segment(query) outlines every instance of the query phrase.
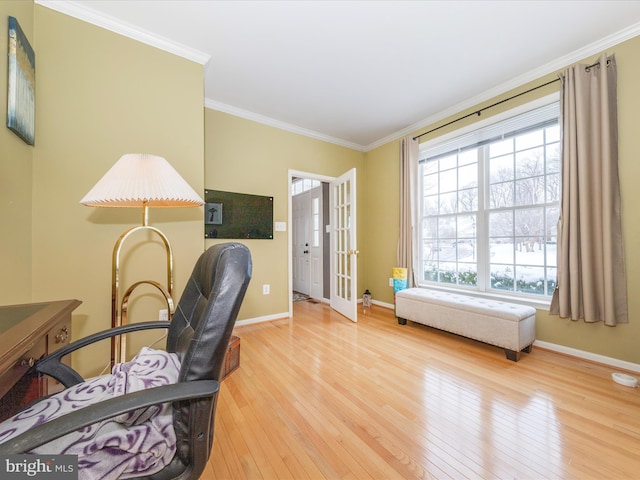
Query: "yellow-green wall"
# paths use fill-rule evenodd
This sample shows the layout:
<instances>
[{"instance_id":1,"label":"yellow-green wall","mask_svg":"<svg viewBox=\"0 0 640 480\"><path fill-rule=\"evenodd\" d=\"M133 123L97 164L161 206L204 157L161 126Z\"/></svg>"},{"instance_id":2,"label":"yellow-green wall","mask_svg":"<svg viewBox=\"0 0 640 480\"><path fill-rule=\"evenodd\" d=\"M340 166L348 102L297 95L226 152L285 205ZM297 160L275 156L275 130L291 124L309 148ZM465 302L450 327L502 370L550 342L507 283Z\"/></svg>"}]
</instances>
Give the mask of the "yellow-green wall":
<instances>
[{"instance_id":1,"label":"yellow-green wall","mask_svg":"<svg viewBox=\"0 0 640 480\"><path fill-rule=\"evenodd\" d=\"M586 325L583 321L573 322L550 316L546 310L537 310L537 340L634 363L640 363L640 297L634 293L640 288L640 251L635 247L639 243L640 225L636 204L640 201L640 192L637 185L640 181L640 163L638 159L640 148L637 113L640 109L640 91L637 87L637 80L640 75L640 37L636 37L607 50L609 54L615 53L618 67L619 164L621 180L623 221L629 300L629 324L606 328L602 323ZM399 143L394 141L366 153L367 179L367 210L391 215L398 210L399 200ZM375 299L384 302L393 303L393 292L386 282L395 263L398 228L397 222L390 222L383 227L373 214L369 213L365 225L365 234L370 261L366 265L369 283ZM482 113L482 119L489 116L558 90L561 86L556 83ZM555 78L549 75L442 121L438 124L444 124L451 120ZM424 137L422 142L478 120L476 116ZM439 125L434 123L412 134L419 134ZM596 56L583 60L588 63L595 61Z\"/></svg>"},{"instance_id":2,"label":"yellow-green wall","mask_svg":"<svg viewBox=\"0 0 640 480\"><path fill-rule=\"evenodd\" d=\"M32 189L30 208L24 208L25 216L32 215L32 223L22 228L25 247L15 248L20 254L31 245L30 260L22 260L19 268L32 268L31 292L27 281L13 288L14 294L6 298L6 303L14 303L17 298L35 301L76 298L83 302L73 316L73 339L111 326L111 257L114 244L123 231L142 222L139 209L116 209L84 207L78 202L122 154L134 152L152 153L165 157L196 191L202 191L204 166L203 66L198 64L30 2L23 2L30 5L33 21L23 12L18 19L27 29L36 54L36 145L21 160L33 163L32 180L28 181L29 171L21 174L26 190ZM151 209L150 223L164 231L173 245L175 268L174 297L178 298L197 258L204 248L201 208L184 209ZM164 280L166 260L160 243L155 241L148 247L140 238L130 241L130 247L122 252L122 285L141 279ZM131 321L156 320L161 305L153 292L140 292L130 309ZM98 373L108 359L108 344L101 345L72 359L84 374ZM3 245L3 253L14 255L14 249ZM133 340L131 346L133 352L142 341ZM17 141L14 151L26 150Z\"/></svg>"},{"instance_id":3,"label":"yellow-green wall","mask_svg":"<svg viewBox=\"0 0 640 480\"><path fill-rule=\"evenodd\" d=\"M288 222L288 169L335 177L354 167L357 171L358 200L359 292L370 288L376 301L393 303L393 293L387 282L396 257L398 222L398 141L390 142L365 153L281 130L203 107L203 66L32 3L31 1L0 1L0 13L16 17L36 50L36 146L29 147L5 127L0 133L2 152L0 166L0 214L6 227L0 243L4 274L0 280L0 305L76 297L84 302L73 316L74 339L110 325L111 255L114 243L123 230L140 223L140 211L125 209L97 209L80 206L79 200L122 154L135 151L164 155L199 193L205 188L274 196L274 221ZM537 317L537 336L540 340L640 364L638 312L640 301L634 294L639 282L640 254L634 248L640 233L640 223L635 221L636 184L640 177L640 165L635 159L640 148L635 116L640 104L635 79L640 76L640 39L635 38L608 50L617 56L619 75L620 164L628 279L630 324L611 328L561 320L539 310ZM288 310L288 232L275 232L273 240L245 240L254 257L254 276L239 318L250 319L278 315ZM164 231L173 243L175 259L175 295L178 299L196 257L215 240L203 240L203 209L151 210L151 223ZM123 262L130 270L123 273L123 285L140 278L129 272L140 271L142 278L162 279L165 271L162 247L156 240L142 248L143 238L123 253ZM84 375L97 373L109 351L106 345L73 359ZM157 295L148 292L131 309L132 320L157 315ZM493 114L558 89L558 83L486 113ZM459 114L461 115L555 77L550 75ZM0 26L0 49L6 52L7 20ZM6 105L6 79L0 85L2 104ZM262 284L271 284L271 295L262 296ZM6 71L6 55L1 56L0 67Z\"/></svg>"},{"instance_id":4,"label":"yellow-green wall","mask_svg":"<svg viewBox=\"0 0 640 480\"><path fill-rule=\"evenodd\" d=\"M274 196L274 221L287 222L288 231L288 173L290 169L335 178L351 168L356 168L357 199L358 209L357 226L360 231L364 226L366 211L363 200L366 188L364 154L358 151L293 133L210 109L205 109L205 187L209 189L270 196ZM290 261L288 253L288 232L274 232L274 240L242 240L251 250L254 266L252 279L239 316L240 320L271 316L288 312L288 266ZM262 295L262 284L269 284L272 289L269 295ZM364 273L361 267L358 276L360 286L363 281ZM221 240L206 240L208 246ZM363 237L359 237L359 243L363 242Z\"/></svg>"},{"instance_id":5,"label":"yellow-green wall","mask_svg":"<svg viewBox=\"0 0 640 480\"><path fill-rule=\"evenodd\" d=\"M0 129L0 218L3 226L0 238L0 260L3 272L0 276L0 305L24 303L31 301L32 263L31 259L32 249L31 243L32 193L32 167L34 152L34 147L27 145L16 135L6 127ZM8 27L7 16L16 17L25 34L29 39L33 39L33 3L17 0L0 2L0 73L0 108L6 109L7 97L6 81L7 75ZM2 121L6 125L5 116ZM2 115L6 115L4 109Z\"/></svg>"},{"instance_id":6,"label":"yellow-green wall","mask_svg":"<svg viewBox=\"0 0 640 480\"><path fill-rule=\"evenodd\" d=\"M366 286L370 291L375 301L393 304L393 288L389 287L388 280L392 275L392 268L396 266L399 228L399 142L391 142L366 153L367 188L365 229L362 236L365 240L365 245L360 245L367 250L367 262L365 268L367 273Z\"/></svg>"}]
</instances>

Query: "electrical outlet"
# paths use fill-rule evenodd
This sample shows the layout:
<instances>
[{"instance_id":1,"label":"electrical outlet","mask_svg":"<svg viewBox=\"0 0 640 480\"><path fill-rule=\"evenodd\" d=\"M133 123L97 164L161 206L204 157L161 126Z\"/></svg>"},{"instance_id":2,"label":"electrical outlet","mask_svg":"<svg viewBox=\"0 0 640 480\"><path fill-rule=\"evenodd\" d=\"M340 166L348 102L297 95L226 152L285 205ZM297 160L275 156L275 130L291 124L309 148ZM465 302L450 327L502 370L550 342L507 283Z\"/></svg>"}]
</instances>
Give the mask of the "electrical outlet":
<instances>
[{"instance_id":1,"label":"electrical outlet","mask_svg":"<svg viewBox=\"0 0 640 480\"><path fill-rule=\"evenodd\" d=\"M392 287L394 286L393 278L389 278L389 286Z\"/></svg>"},{"instance_id":2,"label":"electrical outlet","mask_svg":"<svg viewBox=\"0 0 640 480\"><path fill-rule=\"evenodd\" d=\"M166 309L163 309L159 310L159 318L158 316L159 321L167 321L169 320L168 315L168 310Z\"/></svg>"},{"instance_id":3,"label":"electrical outlet","mask_svg":"<svg viewBox=\"0 0 640 480\"><path fill-rule=\"evenodd\" d=\"M269 295L270 293L270 285L268 284L264 284L263 287L263 295Z\"/></svg>"}]
</instances>

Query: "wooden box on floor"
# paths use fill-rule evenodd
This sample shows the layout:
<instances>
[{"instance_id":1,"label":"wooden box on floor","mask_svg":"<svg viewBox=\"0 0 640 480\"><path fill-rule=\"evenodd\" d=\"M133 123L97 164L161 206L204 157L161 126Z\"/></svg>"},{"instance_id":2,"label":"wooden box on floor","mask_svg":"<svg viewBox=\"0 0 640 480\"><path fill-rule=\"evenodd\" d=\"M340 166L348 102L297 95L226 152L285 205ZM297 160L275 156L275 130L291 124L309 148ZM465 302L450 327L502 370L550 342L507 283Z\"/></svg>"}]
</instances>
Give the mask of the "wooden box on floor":
<instances>
[{"instance_id":1,"label":"wooden box on floor","mask_svg":"<svg viewBox=\"0 0 640 480\"><path fill-rule=\"evenodd\" d=\"M239 367L240 361L240 338L236 336L231 336L227 350L224 363L222 379L223 379Z\"/></svg>"}]
</instances>

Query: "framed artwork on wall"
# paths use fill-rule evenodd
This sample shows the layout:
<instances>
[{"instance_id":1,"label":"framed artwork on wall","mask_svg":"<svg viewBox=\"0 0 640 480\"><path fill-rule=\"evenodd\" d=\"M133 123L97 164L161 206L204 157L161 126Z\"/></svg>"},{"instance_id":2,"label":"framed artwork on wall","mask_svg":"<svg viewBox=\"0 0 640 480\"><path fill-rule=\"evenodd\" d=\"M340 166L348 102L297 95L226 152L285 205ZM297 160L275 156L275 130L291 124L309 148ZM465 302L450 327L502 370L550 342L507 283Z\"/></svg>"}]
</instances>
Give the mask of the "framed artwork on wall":
<instances>
[{"instance_id":1,"label":"framed artwork on wall","mask_svg":"<svg viewBox=\"0 0 640 480\"><path fill-rule=\"evenodd\" d=\"M222 211L223 203L205 203L205 224L220 225L222 224Z\"/></svg>"},{"instance_id":2,"label":"framed artwork on wall","mask_svg":"<svg viewBox=\"0 0 640 480\"><path fill-rule=\"evenodd\" d=\"M29 145L34 145L35 135L35 54L28 40L24 34L16 18L8 16L8 81L7 104L7 127L15 133Z\"/></svg>"}]
</instances>

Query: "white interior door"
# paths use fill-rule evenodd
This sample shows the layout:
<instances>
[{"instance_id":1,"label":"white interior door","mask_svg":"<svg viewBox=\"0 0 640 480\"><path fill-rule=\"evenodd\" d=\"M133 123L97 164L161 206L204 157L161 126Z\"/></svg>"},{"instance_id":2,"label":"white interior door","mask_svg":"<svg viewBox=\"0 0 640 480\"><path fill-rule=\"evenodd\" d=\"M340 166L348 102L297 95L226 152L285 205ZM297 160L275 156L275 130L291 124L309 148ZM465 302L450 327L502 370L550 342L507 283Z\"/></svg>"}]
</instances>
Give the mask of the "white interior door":
<instances>
[{"instance_id":1,"label":"white interior door","mask_svg":"<svg viewBox=\"0 0 640 480\"><path fill-rule=\"evenodd\" d=\"M356 224L356 172L354 168L332 181L330 190L331 220L331 240L332 244L331 269L331 290L330 305L334 309L351 320L357 323L357 259Z\"/></svg>"},{"instance_id":2,"label":"white interior door","mask_svg":"<svg viewBox=\"0 0 640 480\"><path fill-rule=\"evenodd\" d=\"M309 295L313 298L322 300L324 298L323 285L323 235L324 231L323 212L323 202L322 187L318 186L309 191L310 195L310 232L309 236L310 276Z\"/></svg>"},{"instance_id":3,"label":"white interior door","mask_svg":"<svg viewBox=\"0 0 640 480\"><path fill-rule=\"evenodd\" d=\"M310 252L309 248L310 226L310 192L305 192L292 198L292 260L292 278L293 290L306 295L310 295Z\"/></svg>"}]
</instances>

